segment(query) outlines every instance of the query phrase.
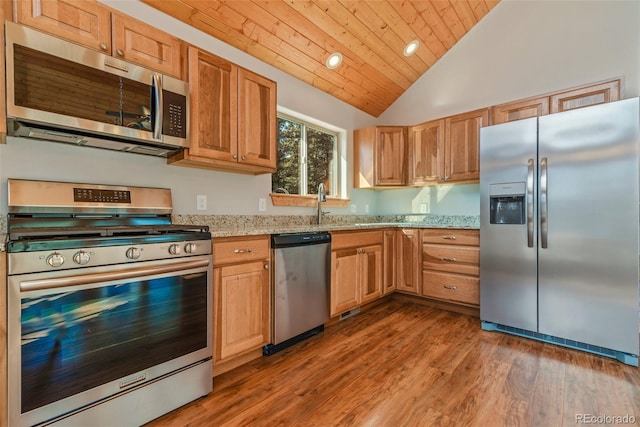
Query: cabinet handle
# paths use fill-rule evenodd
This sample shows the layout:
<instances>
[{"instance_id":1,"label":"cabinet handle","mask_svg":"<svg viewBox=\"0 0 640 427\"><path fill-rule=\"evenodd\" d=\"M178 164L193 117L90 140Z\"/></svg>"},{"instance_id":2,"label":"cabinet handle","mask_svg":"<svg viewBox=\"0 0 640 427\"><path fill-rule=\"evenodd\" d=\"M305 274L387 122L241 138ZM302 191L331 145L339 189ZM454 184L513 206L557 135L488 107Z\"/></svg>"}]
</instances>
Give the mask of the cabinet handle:
<instances>
[{"instance_id":1,"label":"cabinet handle","mask_svg":"<svg viewBox=\"0 0 640 427\"><path fill-rule=\"evenodd\" d=\"M106 51L108 50L108 47L106 43L100 43L100 46L99 46L101 50Z\"/></svg>"},{"instance_id":2,"label":"cabinet handle","mask_svg":"<svg viewBox=\"0 0 640 427\"><path fill-rule=\"evenodd\" d=\"M246 248L248 249L235 249L234 252L236 254L248 253L252 253L252 249L250 248Z\"/></svg>"},{"instance_id":3,"label":"cabinet handle","mask_svg":"<svg viewBox=\"0 0 640 427\"><path fill-rule=\"evenodd\" d=\"M441 239L450 240L456 240L456 236L454 235L446 235L441 237L443 238Z\"/></svg>"},{"instance_id":4,"label":"cabinet handle","mask_svg":"<svg viewBox=\"0 0 640 427\"><path fill-rule=\"evenodd\" d=\"M457 262L457 260L454 256L454 258L449 258L445 257L441 259L444 261L455 262Z\"/></svg>"},{"instance_id":5,"label":"cabinet handle","mask_svg":"<svg viewBox=\"0 0 640 427\"><path fill-rule=\"evenodd\" d=\"M117 49L116 52L118 56L124 56L124 51L121 49Z\"/></svg>"},{"instance_id":6,"label":"cabinet handle","mask_svg":"<svg viewBox=\"0 0 640 427\"><path fill-rule=\"evenodd\" d=\"M457 287L452 285L444 285L442 286L446 289L453 290L457 290Z\"/></svg>"}]
</instances>

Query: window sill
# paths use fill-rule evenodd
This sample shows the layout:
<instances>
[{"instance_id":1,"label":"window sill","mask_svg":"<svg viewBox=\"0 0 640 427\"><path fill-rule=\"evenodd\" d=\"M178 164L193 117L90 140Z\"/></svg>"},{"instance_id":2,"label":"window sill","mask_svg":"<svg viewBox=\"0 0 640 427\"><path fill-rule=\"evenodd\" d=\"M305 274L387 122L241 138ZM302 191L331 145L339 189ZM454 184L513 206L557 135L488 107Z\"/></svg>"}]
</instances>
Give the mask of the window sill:
<instances>
[{"instance_id":1,"label":"window sill","mask_svg":"<svg viewBox=\"0 0 640 427\"><path fill-rule=\"evenodd\" d=\"M308 196L286 194L272 193L270 195L273 206L284 206L307 207L312 207L317 206L317 195L306 195ZM342 199L327 197L326 202L321 203L323 207L345 208L349 206L350 199Z\"/></svg>"}]
</instances>

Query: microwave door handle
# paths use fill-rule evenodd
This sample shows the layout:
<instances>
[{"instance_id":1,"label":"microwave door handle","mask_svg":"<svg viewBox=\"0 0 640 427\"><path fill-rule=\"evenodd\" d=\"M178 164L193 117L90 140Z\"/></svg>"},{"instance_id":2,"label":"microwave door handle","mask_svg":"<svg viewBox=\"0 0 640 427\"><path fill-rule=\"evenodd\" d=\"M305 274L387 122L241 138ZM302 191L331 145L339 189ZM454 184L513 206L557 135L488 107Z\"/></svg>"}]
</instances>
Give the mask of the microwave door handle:
<instances>
[{"instance_id":1,"label":"microwave door handle","mask_svg":"<svg viewBox=\"0 0 640 427\"><path fill-rule=\"evenodd\" d=\"M153 74L152 80L152 84L153 96L152 98L154 115L153 126L153 138L161 142L162 131L163 113L162 109L163 103L163 99L162 82L160 74Z\"/></svg>"},{"instance_id":2,"label":"microwave door handle","mask_svg":"<svg viewBox=\"0 0 640 427\"><path fill-rule=\"evenodd\" d=\"M526 194L526 213L527 235L528 248L534 248L534 159L528 159L527 171Z\"/></svg>"}]
</instances>

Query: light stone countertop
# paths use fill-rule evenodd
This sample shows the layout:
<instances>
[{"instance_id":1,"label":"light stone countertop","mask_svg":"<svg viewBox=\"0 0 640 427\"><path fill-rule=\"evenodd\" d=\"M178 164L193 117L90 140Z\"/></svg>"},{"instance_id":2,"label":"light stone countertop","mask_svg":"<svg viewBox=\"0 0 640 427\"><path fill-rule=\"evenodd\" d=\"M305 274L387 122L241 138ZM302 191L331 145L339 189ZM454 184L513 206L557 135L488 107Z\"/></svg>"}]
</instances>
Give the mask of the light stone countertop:
<instances>
[{"instance_id":1,"label":"light stone countertop","mask_svg":"<svg viewBox=\"0 0 640 427\"><path fill-rule=\"evenodd\" d=\"M176 224L208 225L213 237L225 237L320 231L334 231L361 230L379 228L438 228L479 229L479 216L471 216L427 215L421 214L419 215L380 216L335 216L325 217L322 225L315 224L315 216L228 216L220 215L216 216L196 215L185 216L175 215L172 221Z\"/></svg>"}]
</instances>

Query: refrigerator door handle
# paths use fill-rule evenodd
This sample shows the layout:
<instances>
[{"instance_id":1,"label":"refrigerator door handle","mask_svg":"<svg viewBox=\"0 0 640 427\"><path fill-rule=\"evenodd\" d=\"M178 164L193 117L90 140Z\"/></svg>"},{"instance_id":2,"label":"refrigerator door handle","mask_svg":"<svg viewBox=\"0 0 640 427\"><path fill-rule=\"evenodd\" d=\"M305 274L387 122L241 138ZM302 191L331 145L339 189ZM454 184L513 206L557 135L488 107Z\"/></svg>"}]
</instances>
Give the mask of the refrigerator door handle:
<instances>
[{"instance_id":1,"label":"refrigerator door handle","mask_svg":"<svg viewBox=\"0 0 640 427\"><path fill-rule=\"evenodd\" d=\"M533 248L534 246L534 175L534 159L528 159L528 168L526 188L526 205L527 237L528 247Z\"/></svg>"},{"instance_id":2,"label":"refrigerator door handle","mask_svg":"<svg viewBox=\"0 0 640 427\"><path fill-rule=\"evenodd\" d=\"M541 171L540 178L540 230L541 248L545 249L548 248L548 159L545 157L540 159L540 167Z\"/></svg>"}]
</instances>

